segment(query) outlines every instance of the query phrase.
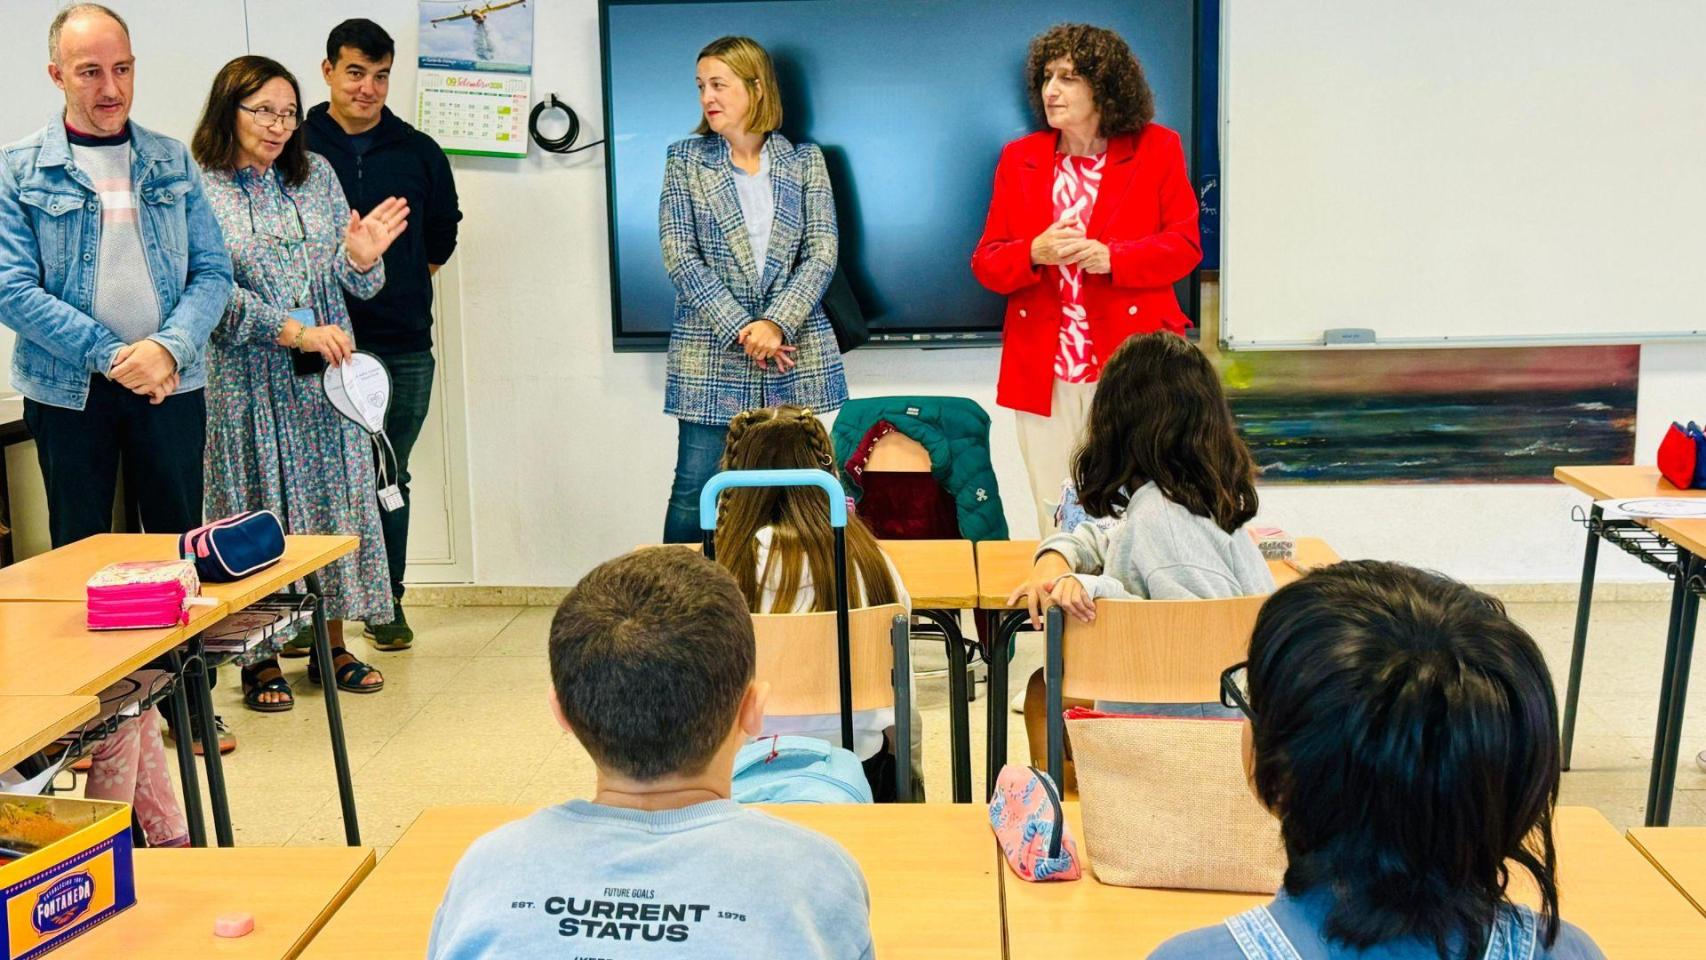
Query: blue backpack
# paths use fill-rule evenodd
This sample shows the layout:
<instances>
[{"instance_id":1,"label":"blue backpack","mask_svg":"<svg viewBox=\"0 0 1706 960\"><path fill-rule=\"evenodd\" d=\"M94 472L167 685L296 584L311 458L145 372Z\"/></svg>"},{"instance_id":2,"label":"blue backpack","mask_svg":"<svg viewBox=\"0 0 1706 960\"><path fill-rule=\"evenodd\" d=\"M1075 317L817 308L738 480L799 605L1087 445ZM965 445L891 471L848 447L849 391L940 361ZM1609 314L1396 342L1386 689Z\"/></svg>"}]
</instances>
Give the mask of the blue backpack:
<instances>
[{"instance_id":1,"label":"blue backpack","mask_svg":"<svg viewBox=\"0 0 1706 960\"><path fill-rule=\"evenodd\" d=\"M873 794L860 762L852 752L815 738L795 736L770 736L748 743L737 754L734 765L732 799L743 804L820 804L873 803Z\"/></svg>"}]
</instances>

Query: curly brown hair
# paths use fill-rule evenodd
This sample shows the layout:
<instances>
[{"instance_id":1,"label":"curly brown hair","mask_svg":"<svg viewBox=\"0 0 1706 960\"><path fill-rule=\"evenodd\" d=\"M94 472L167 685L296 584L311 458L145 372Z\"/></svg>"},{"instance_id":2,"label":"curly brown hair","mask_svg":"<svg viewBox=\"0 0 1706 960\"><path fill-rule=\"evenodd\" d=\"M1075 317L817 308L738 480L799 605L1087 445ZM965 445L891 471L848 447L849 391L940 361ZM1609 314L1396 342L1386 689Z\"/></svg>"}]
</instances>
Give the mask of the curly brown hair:
<instances>
[{"instance_id":1,"label":"curly brown hair","mask_svg":"<svg viewBox=\"0 0 1706 960\"><path fill-rule=\"evenodd\" d=\"M1057 59L1070 59L1076 73L1090 85L1100 118L1100 136L1107 137L1138 132L1153 119L1155 111L1154 97L1141 65L1124 40L1111 30L1084 24L1068 23L1056 25L1031 41L1027 57L1026 74L1030 104L1040 119L1045 117L1041 96L1047 65Z\"/></svg>"}]
</instances>

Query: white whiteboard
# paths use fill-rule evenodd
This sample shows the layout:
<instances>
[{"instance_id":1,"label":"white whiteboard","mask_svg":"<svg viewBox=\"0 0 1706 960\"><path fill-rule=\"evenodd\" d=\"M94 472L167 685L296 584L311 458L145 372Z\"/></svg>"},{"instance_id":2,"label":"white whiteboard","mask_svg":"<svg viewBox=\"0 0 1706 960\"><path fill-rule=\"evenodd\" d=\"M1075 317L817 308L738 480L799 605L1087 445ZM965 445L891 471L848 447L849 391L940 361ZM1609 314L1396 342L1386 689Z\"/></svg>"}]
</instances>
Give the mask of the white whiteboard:
<instances>
[{"instance_id":1,"label":"white whiteboard","mask_svg":"<svg viewBox=\"0 0 1706 960\"><path fill-rule=\"evenodd\" d=\"M1371 328L1381 345L1427 346L1653 341L1706 336L1706 3L1699 0L1433 0L1224 0L1222 48L1222 341L1231 348L1318 346L1333 328Z\"/></svg>"}]
</instances>

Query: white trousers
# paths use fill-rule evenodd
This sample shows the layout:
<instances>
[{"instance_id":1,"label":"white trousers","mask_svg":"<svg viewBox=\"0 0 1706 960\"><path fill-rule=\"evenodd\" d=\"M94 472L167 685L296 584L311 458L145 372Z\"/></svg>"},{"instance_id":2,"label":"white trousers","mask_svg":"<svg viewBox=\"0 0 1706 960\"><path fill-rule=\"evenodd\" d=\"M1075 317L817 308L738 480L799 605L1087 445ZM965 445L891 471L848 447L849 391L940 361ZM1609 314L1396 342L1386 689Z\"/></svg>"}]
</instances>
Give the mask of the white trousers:
<instances>
[{"instance_id":1,"label":"white trousers","mask_svg":"<svg viewBox=\"0 0 1706 960\"><path fill-rule=\"evenodd\" d=\"M1063 482L1070 475L1071 459L1083 438L1096 383L1071 383L1055 379L1052 392L1052 415L1047 417L1016 411L1017 439L1030 483L1038 522L1039 536L1045 538L1056 530L1054 518Z\"/></svg>"}]
</instances>

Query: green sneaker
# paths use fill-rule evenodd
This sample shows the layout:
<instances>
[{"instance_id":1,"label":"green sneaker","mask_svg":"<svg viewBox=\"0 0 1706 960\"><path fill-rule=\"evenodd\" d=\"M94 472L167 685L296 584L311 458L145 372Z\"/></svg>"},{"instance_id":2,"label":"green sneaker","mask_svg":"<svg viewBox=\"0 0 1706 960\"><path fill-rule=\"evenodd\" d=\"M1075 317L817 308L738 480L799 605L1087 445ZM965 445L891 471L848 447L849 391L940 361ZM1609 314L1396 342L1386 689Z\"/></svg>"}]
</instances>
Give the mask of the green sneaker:
<instances>
[{"instance_id":1,"label":"green sneaker","mask_svg":"<svg viewBox=\"0 0 1706 960\"><path fill-rule=\"evenodd\" d=\"M414 632L407 622L402 605L394 601L392 622L388 624L370 624L365 627L364 634L374 648L383 651L395 651L408 649L414 640Z\"/></svg>"}]
</instances>

